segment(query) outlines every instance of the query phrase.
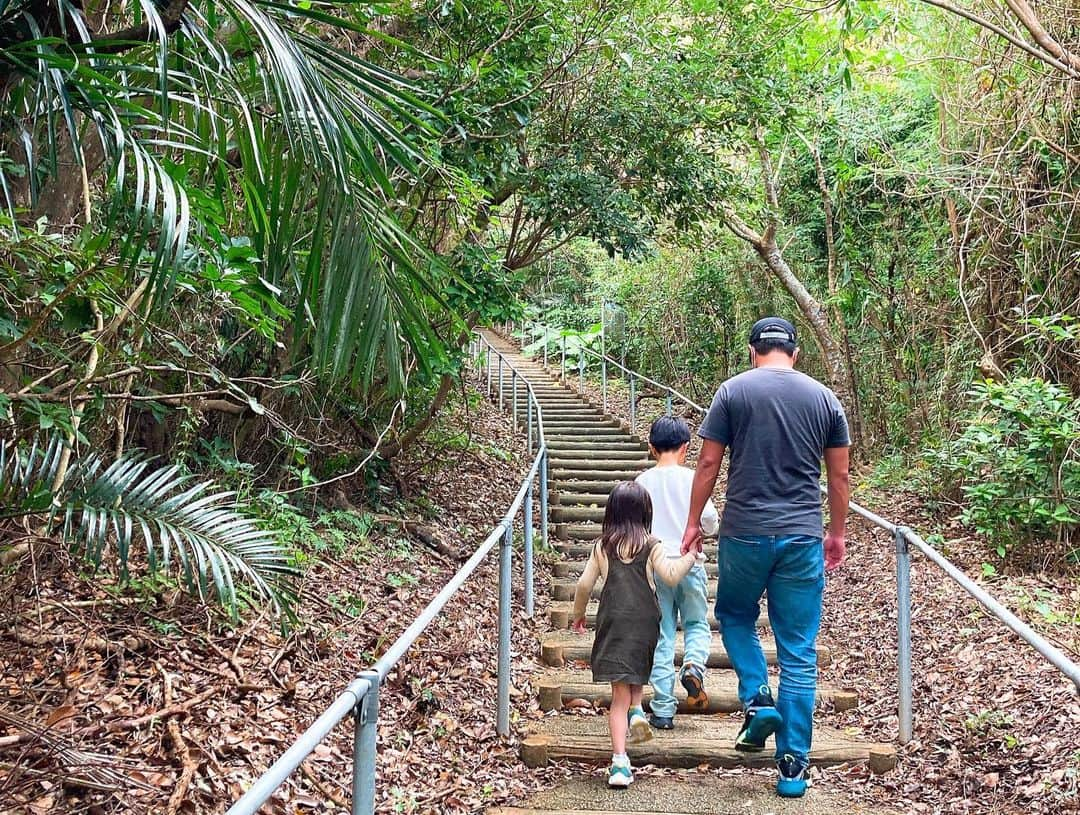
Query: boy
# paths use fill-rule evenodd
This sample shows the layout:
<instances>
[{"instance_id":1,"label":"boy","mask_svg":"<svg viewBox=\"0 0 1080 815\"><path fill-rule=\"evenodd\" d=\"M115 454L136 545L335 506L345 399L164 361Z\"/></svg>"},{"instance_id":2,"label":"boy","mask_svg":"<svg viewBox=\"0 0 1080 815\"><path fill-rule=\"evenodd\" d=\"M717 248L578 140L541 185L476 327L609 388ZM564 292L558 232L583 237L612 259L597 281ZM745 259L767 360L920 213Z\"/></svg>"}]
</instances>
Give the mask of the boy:
<instances>
[{"instance_id":1,"label":"boy","mask_svg":"<svg viewBox=\"0 0 1080 815\"><path fill-rule=\"evenodd\" d=\"M674 656L677 620L682 617L684 637L684 658L679 680L688 693L689 707L700 710L707 706L708 699L704 686L704 671L711 643L711 631L708 619L707 580L704 566L700 562L674 588L657 581L656 591L661 613L661 632L655 652L650 680L653 690L649 722L656 729L669 730L674 727L673 719L676 711ZM691 433L683 418L663 416L654 421L650 429L649 446L656 465L635 479L649 492L653 505L652 534L662 541L668 558L678 558L688 516L694 470L684 467ZM701 515L701 528L705 535L714 535L718 530L718 514L710 499Z\"/></svg>"}]
</instances>

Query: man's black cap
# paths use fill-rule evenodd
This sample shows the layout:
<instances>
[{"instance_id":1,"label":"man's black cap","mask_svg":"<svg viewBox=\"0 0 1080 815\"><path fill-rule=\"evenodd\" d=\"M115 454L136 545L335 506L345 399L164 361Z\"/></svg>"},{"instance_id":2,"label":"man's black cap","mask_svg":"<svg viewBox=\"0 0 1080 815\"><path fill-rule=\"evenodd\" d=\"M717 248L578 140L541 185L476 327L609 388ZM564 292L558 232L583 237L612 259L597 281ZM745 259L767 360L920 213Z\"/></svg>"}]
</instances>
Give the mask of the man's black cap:
<instances>
[{"instance_id":1,"label":"man's black cap","mask_svg":"<svg viewBox=\"0 0 1080 815\"><path fill-rule=\"evenodd\" d=\"M764 340L779 340L797 345L797 335L795 326L787 320L779 317L765 317L754 324L750 332L750 344L752 345Z\"/></svg>"}]
</instances>

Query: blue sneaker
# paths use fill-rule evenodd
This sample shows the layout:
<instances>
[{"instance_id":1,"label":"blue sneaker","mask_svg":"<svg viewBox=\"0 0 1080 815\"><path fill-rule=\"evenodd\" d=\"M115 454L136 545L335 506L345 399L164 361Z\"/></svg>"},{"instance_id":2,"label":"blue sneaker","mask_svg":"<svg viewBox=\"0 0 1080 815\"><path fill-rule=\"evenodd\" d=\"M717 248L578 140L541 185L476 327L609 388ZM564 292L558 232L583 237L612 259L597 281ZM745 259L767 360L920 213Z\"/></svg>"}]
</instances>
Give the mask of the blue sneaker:
<instances>
[{"instance_id":1,"label":"blue sneaker","mask_svg":"<svg viewBox=\"0 0 1080 815\"><path fill-rule=\"evenodd\" d=\"M797 758L787 754L777 761L779 775L776 789L779 796L787 798L799 798L804 795L809 784L807 777L808 771L808 763L805 759Z\"/></svg>"},{"instance_id":2,"label":"blue sneaker","mask_svg":"<svg viewBox=\"0 0 1080 815\"><path fill-rule=\"evenodd\" d=\"M743 752L760 752L764 750L766 740L782 726L784 720L776 709L769 687L763 684L746 711L743 725L736 739L735 750Z\"/></svg>"}]
</instances>

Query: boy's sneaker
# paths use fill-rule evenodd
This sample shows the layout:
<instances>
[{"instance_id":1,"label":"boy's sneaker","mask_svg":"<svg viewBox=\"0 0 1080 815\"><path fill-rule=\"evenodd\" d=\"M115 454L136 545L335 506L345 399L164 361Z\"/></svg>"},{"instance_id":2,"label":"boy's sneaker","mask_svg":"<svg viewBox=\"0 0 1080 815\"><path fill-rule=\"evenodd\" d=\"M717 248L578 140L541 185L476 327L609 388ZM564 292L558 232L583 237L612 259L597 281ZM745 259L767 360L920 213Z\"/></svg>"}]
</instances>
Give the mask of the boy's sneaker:
<instances>
[{"instance_id":1,"label":"boy's sneaker","mask_svg":"<svg viewBox=\"0 0 1080 815\"><path fill-rule=\"evenodd\" d=\"M685 663L682 668L680 674L680 681L688 695L687 703L691 710L703 710L707 708L709 699L704 686L704 672L703 668L693 663Z\"/></svg>"},{"instance_id":2,"label":"boy's sneaker","mask_svg":"<svg viewBox=\"0 0 1080 815\"><path fill-rule=\"evenodd\" d=\"M630 763L628 758L617 758L613 757L611 765L608 771L608 787L624 788L629 786L634 780Z\"/></svg>"},{"instance_id":3,"label":"boy's sneaker","mask_svg":"<svg viewBox=\"0 0 1080 815\"><path fill-rule=\"evenodd\" d=\"M735 750L745 752L759 752L764 750L766 739L779 729L783 722L782 717L776 709L769 687L763 684L746 711L743 725L736 739Z\"/></svg>"},{"instance_id":4,"label":"boy's sneaker","mask_svg":"<svg viewBox=\"0 0 1080 815\"><path fill-rule=\"evenodd\" d=\"M672 717L659 716L651 712L647 720L652 728L658 730L670 730L674 729L674 722Z\"/></svg>"},{"instance_id":5,"label":"boy's sneaker","mask_svg":"<svg viewBox=\"0 0 1080 815\"><path fill-rule=\"evenodd\" d=\"M652 739L653 735L649 722L646 718L642 709L638 708L631 708L628 714L628 719L629 731L627 739L628 743L639 743Z\"/></svg>"},{"instance_id":6,"label":"boy's sneaker","mask_svg":"<svg viewBox=\"0 0 1080 815\"><path fill-rule=\"evenodd\" d=\"M779 796L787 798L798 798L803 796L810 783L808 779L808 763L804 760L787 754L777 761L779 776L776 789Z\"/></svg>"}]
</instances>

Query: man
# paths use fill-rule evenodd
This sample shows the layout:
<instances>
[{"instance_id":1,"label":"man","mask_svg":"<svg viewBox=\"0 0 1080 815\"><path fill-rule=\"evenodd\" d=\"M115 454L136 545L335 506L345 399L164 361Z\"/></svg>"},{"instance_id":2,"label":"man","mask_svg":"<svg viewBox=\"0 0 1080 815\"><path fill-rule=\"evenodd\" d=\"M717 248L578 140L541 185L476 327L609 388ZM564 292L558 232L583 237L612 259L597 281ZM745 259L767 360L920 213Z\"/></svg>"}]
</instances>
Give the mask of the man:
<instances>
[{"instance_id":1,"label":"man","mask_svg":"<svg viewBox=\"0 0 1080 815\"><path fill-rule=\"evenodd\" d=\"M785 797L801 797L806 790L817 674L816 641L820 623L825 572L841 565L845 554L845 525L849 493L848 472L849 435L844 410L832 391L794 368L799 352L795 325L781 318L770 317L757 321L750 332L750 370L727 380L719 388L698 434L704 439L694 479L682 552L701 548L700 515L712 494L725 452L731 450L727 495L719 532L716 612L726 650L739 679L739 695L746 715L735 745L739 751L760 752L769 736L776 733L777 793ZM762 594L766 592L770 623L776 641L780 674L778 699L774 704L756 625ZM822 457L828 474L829 527L823 539L819 482Z\"/></svg>"}]
</instances>

